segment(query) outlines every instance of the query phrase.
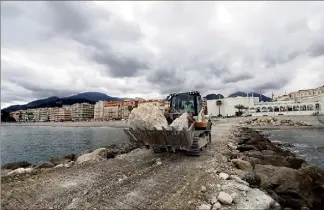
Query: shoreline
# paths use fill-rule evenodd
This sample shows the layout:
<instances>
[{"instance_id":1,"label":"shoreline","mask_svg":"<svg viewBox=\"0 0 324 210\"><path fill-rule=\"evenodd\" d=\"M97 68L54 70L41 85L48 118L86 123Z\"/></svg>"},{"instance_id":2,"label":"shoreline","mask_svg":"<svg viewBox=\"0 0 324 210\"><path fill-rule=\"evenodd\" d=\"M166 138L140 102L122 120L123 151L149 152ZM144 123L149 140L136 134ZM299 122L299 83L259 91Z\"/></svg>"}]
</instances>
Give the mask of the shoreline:
<instances>
[{"instance_id":1,"label":"shoreline","mask_svg":"<svg viewBox=\"0 0 324 210\"><path fill-rule=\"evenodd\" d=\"M40 126L49 127L103 127L122 128L129 128L129 126L127 123L127 121L82 121L80 122L38 122L32 123L28 122L18 123L1 123L1 126L25 126L38 127L36 126L42 127Z\"/></svg>"},{"instance_id":2,"label":"shoreline","mask_svg":"<svg viewBox=\"0 0 324 210\"><path fill-rule=\"evenodd\" d=\"M91 182L98 183L100 187L103 184L120 196L126 199L125 203L130 202L127 198L132 189L139 190L134 183L144 183L156 176L165 178L160 182L167 183L166 179L177 188L176 198L161 205L166 208L171 206L188 209L197 209L203 206L212 209L220 205L226 208L228 204L220 197L220 192L225 192L230 196L232 205L238 209L246 208L253 209L268 209L277 202L282 203L280 193L269 191L263 181L274 182L281 180L269 171L279 172L285 177L281 169L286 167L285 172L291 175L302 173L306 170L314 170L311 165L302 160L291 152L285 152L279 149L259 131L260 127L248 128L248 126L239 126L232 122L229 128L218 122L212 132L213 143L203 152L202 156L193 159L177 154L155 154L150 150L138 148L120 155L114 155L108 160L95 161L85 165L68 162L68 166L63 163L60 168L39 169L35 171L2 177L2 183L9 187L15 186L15 197L24 198L26 193L24 185L29 185L28 189L43 192L48 198L52 198L48 187L45 183L44 187L36 188L37 183L43 183L44 179L58 187L57 179L70 180L79 180L80 174L87 178L93 173L102 178L103 183L96 178L89 178L89 185L82 181L80 193L84 193L84 188L88 189L84 196L64 194L75 189L64 188L60 195L62 200L58 205L62 208L73 205L77 208L85 208L87 198L92 198L91 205L87 208L96 207L101 208L114 206L115 202L120 202L115 195L101 191L113 201L104 204L94 198L97 196ZM25 198L25 204L31 208L51 208L54 203L51 199L43 200L44 204L30 198ZM9 203L14 201L4 193L5 204L1 205L5 209L24 205L19 203ZM255 138L255 144L250 145L262 149L267 149L259 153L247 144L239 144L241 140L248 141ZM154 195L155 191L159 192L172 193L162 188L154 188L155 184L145 185L145 189L149 187ZM189 189L187 197L181 199L181 189L185 189L186 185ZM292 207L290 202L284 202L283 208ZM284 156L273 154L269 149L275 150ZM146 198L150 196L143 192L138 196ZM118 163L120 169L112 170L117 166L109 167ZM299 205L311 209L318 209L302 204ZM188 184L180 185L185 180L189 180ZM285 164L285 166L275 166L271 164ZM136 204L143 208L148 207L143 204ZM291 127L291 129L298 129L301 127ZM75 197L81 200L74 202ZM118 183L126 183L120 187ZM305 172L302 177L308 176ZM178 179L183 176L187 178ZM160 180L154 178L155 182ZM113 174L123 174L117 176ZM305 191L310 189L306 187ZM109 174L106 170L110 170ZM265 162L270 159L270 162Z\"/></svg>"}]
</instances>

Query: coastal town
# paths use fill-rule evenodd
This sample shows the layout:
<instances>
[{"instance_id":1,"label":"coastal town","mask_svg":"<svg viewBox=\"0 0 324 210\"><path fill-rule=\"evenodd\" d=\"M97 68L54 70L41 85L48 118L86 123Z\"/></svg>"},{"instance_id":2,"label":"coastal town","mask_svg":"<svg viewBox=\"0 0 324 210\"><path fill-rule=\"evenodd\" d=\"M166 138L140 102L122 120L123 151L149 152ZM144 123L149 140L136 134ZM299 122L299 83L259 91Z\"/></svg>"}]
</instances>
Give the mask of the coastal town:
<instances>
[{"instance_id":1,"label":"coastal town","mask_svg":"<svg viewBox=\"0 0 324 210\"><path fill-rule=\"evenodd\" d=\"M238 108L241 108L244 115L253 116L267 116L290 115L314 115L323 113L324 101L324 86L322 86L317 88L305 90L301 90L280 96L276 97L273 101L268 102L264 102L258 97L248 94L245 96L229 97L221 99L216 99L208 100L204 97L203 101L203 105L207 107L208 115L213 116L234 116L237 114ZM50 107L12 111L9 116L17 122L53 122L76 121L98 121L121 120L126 120L133 108L142 106L144 104L151 104L158 107L163 112L167 110L169 106L169 101L156 99L144 100L127 99L122 101L99 101L95 104L85 103L78 103L71 105L64 105L61 107Z\"/></svg>"}]
</instances>

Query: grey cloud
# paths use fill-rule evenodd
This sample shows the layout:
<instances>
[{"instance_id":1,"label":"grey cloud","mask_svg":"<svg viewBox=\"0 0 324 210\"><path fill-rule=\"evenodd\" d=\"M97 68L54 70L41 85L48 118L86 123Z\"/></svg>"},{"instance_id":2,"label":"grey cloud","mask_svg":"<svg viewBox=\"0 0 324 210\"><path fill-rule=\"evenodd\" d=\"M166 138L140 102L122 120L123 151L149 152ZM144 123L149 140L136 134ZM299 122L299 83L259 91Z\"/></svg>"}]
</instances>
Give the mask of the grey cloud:
<instances>
[{"instance_id":1,"label":"grey cloud","mask_svg":"<svg viewBox=\"0 0 324 210\"><path fill-rule=\"evenodd\" d=\"M23 13L22 12L19 8L12 4L9 3L11 2L1 2L1 18L14 18L19 16Z\"/></svg>"},{"instance_id":2,"label":"grey cloud","mask_svg":"<svg viewBox=\"0 0 324 210\"><path fill-rule=\"evenodd\" d=\"M146 69L148 68L148 64L140 62L134 58L128 58L122 57L118 58L116 55L112 55L112 53L111 53L103 51L101 52L94 53L91 55L91 59L96 62L96 63L101 64L109 68L110 75L114 77L131 77L135 75L140 69Z\"/></svg>"},{"instance_id":3,"label":"grey cloud","mask_svg":"<svg viewBox=\"0 0 324 210\"><path fill-rule=\"evenodd\" d=\"M251 89L255 92L263 93L268 91L271 90L281 89L282 88L289 83L289 79L287 78L279 77L281 78L272 79L274 80L264 82L260 82L260 84L254 85Z\"/></svg>"},{"instance_id":4,"label":"grey cloud","mask_svg":"<svg viewBox=\"0 0 324 210\"><path fill-rule=\"evenodd\" d=\"M314 57L318 57L324 55L324 43L317 43L315 44L309 48L310 56Z\"/></svg>"},{"instance_id":5,"label":"grey cloud","mask_svg":"<svg viewBox=\"0 0 324 210\"><path fill-rule=\"evenodd\" d=\"M225 76L222 80L223 83L233 83L241 81L249 80L249 79L253 78L253 75L249 74L250 73L246 73L244 74L240 73L240 74Z\"/></svg>"}]
</instances>

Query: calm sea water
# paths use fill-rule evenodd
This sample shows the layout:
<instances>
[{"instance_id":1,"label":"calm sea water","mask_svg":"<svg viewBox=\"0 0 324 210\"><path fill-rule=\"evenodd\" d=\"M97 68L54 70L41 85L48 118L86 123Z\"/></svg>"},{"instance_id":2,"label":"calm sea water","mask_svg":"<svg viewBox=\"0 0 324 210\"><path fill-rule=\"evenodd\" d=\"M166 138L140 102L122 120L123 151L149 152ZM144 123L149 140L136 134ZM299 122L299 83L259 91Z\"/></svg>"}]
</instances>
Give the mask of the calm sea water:
<instances>
[{"instance_id":1,"label":"calm sea water","mask_svg":"<svg viewBox=\"0 0 324 210\"><path fill-rule=\"evenodd\" d=\"M270 138L272 140L277 140L290 143L294 145L294 147L288 147L286 148L296 153L301 156L307 161L322 168L324 171L324 151L320 151L316 148L324 145L324 130L270 130L271 135Z\"/></svg>"},{"instance_id":2,"label":"calm sea water","mask_svg":"<svg viewBox=\"0 0 324 210\"><path fill-rule=\"evenodd\" d=\"M74 153L79 153L89 149L94 149L112 144L116 144L130 141L121 129L105 127L49 127L41 126L37 127L33 126L1 126L1 165L11 162L20 161L28 161L34 164L47 160L51 157L67 155Z\"/></svg>"}]
</instances>

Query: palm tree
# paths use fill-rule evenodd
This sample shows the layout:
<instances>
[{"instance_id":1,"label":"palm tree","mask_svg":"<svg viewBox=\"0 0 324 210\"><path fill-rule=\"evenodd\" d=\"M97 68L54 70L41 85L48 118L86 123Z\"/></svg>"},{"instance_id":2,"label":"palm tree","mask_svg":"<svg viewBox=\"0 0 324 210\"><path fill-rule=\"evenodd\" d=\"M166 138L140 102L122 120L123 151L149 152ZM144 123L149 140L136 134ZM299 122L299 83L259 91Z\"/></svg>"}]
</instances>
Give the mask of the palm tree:
<instances>
[{"instance_id":1,"label":"palm tree","mask_svg":"<svg viewBox=\"0 0 324 210\"><path fill-rule=\"evenodd\" d=\"M234 108L238 109L238 111L236 115L239 116L241 116L243 114L242 110L245 109L246 111L247 107L243 106L245 105L239 104L237 105L235 105Z\"/></svg>"},{"instance_id":2,"label":"palm tree","mask_svg":"<svg viewBox=\"0 0 324 210\"><path fill-rule=\"evenodd\" d=\"M220 113L220 106L222 105L222 101L221 100L217 100L216 103L217 107L218 105L219 111L219 112L218 116L220 117L221 116Z\"/></svg>"}]
</instances>

